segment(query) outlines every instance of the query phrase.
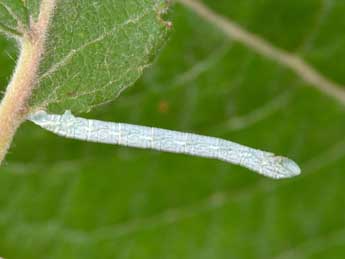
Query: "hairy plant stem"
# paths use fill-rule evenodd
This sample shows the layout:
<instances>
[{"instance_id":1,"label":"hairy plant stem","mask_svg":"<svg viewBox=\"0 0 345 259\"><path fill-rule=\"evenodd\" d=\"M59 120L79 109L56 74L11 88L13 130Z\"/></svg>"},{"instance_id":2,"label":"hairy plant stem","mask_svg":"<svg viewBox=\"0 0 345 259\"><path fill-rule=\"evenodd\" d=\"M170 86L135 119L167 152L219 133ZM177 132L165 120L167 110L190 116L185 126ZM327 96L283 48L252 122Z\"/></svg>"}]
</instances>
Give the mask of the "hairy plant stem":
<instances>
[{"instance_id":1,"label":"hairy plant stem","mask_svg":"<svg viewBox=\"0 0 345 259\"><path fill-rule=\"evenodd\" d=\"M3 161L9 148L16 130L25 119L29 109L28 104L33 90L36 84L36 80L42 55L43 55L46 36L48 31L49 23L51 17L54 9L56 0L41 0L40 13L37 22L33 22L29 31L24 34L23 38L20 39L20 54L15 71L9 84L3 99L0 105L0 163Z\"/></svg>"}]
</instances>

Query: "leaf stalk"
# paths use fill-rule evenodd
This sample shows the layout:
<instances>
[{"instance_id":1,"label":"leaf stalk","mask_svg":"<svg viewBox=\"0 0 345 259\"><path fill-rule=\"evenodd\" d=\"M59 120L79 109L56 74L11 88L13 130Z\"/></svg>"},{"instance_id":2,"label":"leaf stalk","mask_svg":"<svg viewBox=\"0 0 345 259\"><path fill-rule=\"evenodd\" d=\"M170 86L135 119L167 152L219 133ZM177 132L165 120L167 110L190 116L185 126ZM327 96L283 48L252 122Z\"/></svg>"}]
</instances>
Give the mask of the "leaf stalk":
<instances>
[{"instance_id":1,"label":"leaf stalk","mask_svg":"<svg viewBox=\"0 0 345 259\"><path fill-rule=\"evenodd\" d=\"M4 159L10 146L15 133L18 128L25 119L29 110L28 104L35 86L41 58L44 52L44 48L46 37L48 31L49 23L55 7L55 0L42 0L40 8L40 14L37 22L32 25L29 32L26 32L20 42L20 54L15 71L7 88L3 99L0 105L0 164Z\"/></svg>"}]
</instances>

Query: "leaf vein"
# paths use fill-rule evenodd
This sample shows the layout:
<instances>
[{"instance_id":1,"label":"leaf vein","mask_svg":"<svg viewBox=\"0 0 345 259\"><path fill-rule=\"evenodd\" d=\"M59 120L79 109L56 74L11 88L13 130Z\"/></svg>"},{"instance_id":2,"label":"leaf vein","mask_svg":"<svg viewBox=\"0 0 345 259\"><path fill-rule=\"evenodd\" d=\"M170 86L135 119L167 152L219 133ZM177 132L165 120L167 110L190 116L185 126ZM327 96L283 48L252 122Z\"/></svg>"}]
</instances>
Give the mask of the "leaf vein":
<instances>
[{"instance_id":1,"label":"leaf vein","mask_svg":"<svg viewBox=\"0 0 345 259\"><path fill-rule=\"evenodd\" d=\"M342 104L345 105L345 86L336 83L327 78L313 67L298 56L290 53L273 45L259 36L244 29L233 21L214 12L201 2L198 0L177 0L183 5L191 9L201 17L212 24L220 30L227 36L240 42L249 48L266 57L279 63L280 64L289 68L293 71L301 78L315 88L327 95L337 100Z\"/></svg>"},{"instance_id":2,"label":"leaf vein","mask_svg":"<svg viewBox=\"0 0 345 259\"><path fill-rule=\"evenodd\" d=\"M117 31L120 30L125 29L123 28L130 24L135 24L137 23L148 15L153 9L149 8L141 14L142 15L132 17L127 20L123 23L114 27L109 31L104 33L75 49L70 50L70 52L64 57L59 61L53 65L44 73L39 77L38 82L40 82L44 79L51 76L62 68L70 62L74 56L78 54L86 48L103 40L107 37L110 36Z\"/></svg>"}]
</instances>

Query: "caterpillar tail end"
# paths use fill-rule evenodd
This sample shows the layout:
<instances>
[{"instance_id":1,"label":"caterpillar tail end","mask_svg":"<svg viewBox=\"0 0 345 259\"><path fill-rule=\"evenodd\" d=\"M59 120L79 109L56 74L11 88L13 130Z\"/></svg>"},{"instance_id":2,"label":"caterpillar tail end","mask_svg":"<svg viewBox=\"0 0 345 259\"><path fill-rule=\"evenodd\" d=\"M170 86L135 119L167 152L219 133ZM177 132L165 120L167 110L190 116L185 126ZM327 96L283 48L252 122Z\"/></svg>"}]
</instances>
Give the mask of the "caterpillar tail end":
<instances>
[{"instance_id":1,"label":"caterpillar tail end","mask_svg":"<svg viewBox=\"0 0 345 259\"><path fill-rule=\"evenodd\" d=\"M41 110L36 112L32 114L30 114L27 118L27 120L31 121L36 124L39 125L44 121L47 120L48 115L45 111Z\"/></svg>"}]
</instances>

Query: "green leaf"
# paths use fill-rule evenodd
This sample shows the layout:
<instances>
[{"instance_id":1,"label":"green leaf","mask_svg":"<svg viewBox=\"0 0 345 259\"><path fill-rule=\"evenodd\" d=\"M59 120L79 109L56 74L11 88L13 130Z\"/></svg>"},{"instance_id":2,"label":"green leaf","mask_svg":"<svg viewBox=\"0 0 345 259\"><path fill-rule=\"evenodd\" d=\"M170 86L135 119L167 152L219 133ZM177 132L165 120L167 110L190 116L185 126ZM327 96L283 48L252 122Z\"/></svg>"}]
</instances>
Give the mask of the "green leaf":
<instances>
[{"instance_id":1,"label":"green leaf","mask_svg":"<svg viewBox=\"0 0 345 259\"><path fill-rule=\"evenodd\" d=\"M24 3L20 0L0 0L0 30L6 34L13 35L20 35L23 28L28 28L30 22L29 17L29 13Z\"/></svg>"},{"instance_id":2,"label":"green leaf","mask_svg":"<svg viewBox=\"0 0 345 259\"><path fill-rule=\"evenodd\" d=\"M0 5L6 9L9 14L11 14L14 19L20 24L28 27L30 22L28 9L26 7L23 1L21 0L1 0L0 3Z\"/></svg>"},{"instance_id":3,"label":"green leaf","mask_svg":"<svg viewBox=\"0 0 345 259\"><path fill-rule=\"evenodd\" d=\"M35 21L38 17L39 13L40 1L42 0L22 0L29 11L31 16L32 16Z\"/></svg>"},{"instance_id":4,"label":"green leaf","mask_svg":"<svg viewBox=\"0 0 345 259\"><path fill-rule=\"evenodd\" d=\"M69 109L77 113L89 111L95 106L112 101L125 89L133 84L142 74L144 69L149 66L157 52L165 41L166 37L167 27L161 16L163 11L167 7L163 0L156 1L148 0L143 1L129 0L116 1L112 0L104 1L62 1L58 2L52 22L45 53L38 78L38 83L31 102L31 107L47 107L49 111L60 112Z\"/></svg>"},{"instance_id":5,"label":"green leaf","mask_svg":"<svg viewBox=\"0 0 345 259\"><path fill-rule=\"evenodd\" d=\"M0 256L14 259L61 258L143 258L196 259L205 258L301 258L342 258L345 247L344 189L345 173L344 105L308 83L290 69L233 40L189 9L176 5L173 10L174 33L157 61L134 87L124 92L118 100L87 115L91 118L140 124L217 136L287 156L297 161L302 166L302 177L280 182L260 177L245 169L217 161L178 155L63 139L27 123L20 130L5 166L0 168ZM344 18L345 7L342 1L319 2L314 0L298 1L272 0L214 1L204 1L209 8L269 41L273 46L296 54L327 78L344 86L345 51ZM8 56L2 53L1 64L12 64ZM3 52L14 51L8 46Z\"/></svg>"}]
</instances>

